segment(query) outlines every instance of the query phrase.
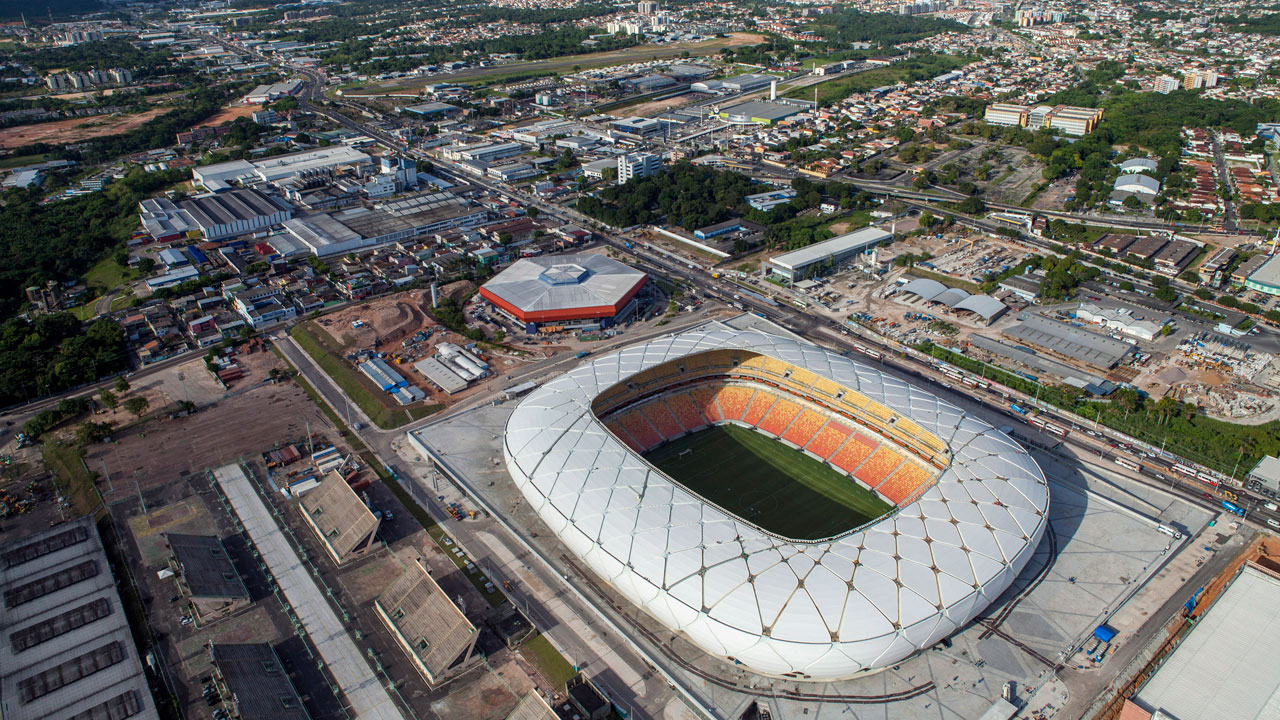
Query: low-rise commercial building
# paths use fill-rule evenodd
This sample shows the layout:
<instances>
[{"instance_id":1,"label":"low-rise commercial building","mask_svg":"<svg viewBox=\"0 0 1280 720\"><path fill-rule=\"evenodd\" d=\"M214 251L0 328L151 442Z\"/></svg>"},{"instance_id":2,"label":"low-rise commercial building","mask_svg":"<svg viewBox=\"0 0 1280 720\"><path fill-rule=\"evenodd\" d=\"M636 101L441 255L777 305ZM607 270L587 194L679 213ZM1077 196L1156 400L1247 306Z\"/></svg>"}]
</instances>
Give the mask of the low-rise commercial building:
<instances>
[{"instance_id":1,"label":"low-rise commercial building","mask_svg":"<svg viewBox=\"0 0 1280 720\"><path fill-rule=\"evenodd\" d=\"M434 687L449 676L451 670L466 666L474 650L478 635L477 629L450 599L430 575L422 558L414 558L404 571L373 603L378 616L429 686Z\"/></svg>"},{"instance_id":2,"label":"low-rise commercial building","mask_svg":"<svg viewBox=\"0 0 1280 720\"><path fill-rule=\"evenodd\" d=\"M340 565L359 557L374 547L379 520L365 504L340 474L335 471L328 474L322 483L302 498L299 505L299 510L333 561Z\"/></svg>"},{"instance_id":3,"label":"low-rise commercial building","mask_svg":"<svg viewBox=\"0 0 1280 720\"><path fill-rule=\"evenodd\" d=\"M892 234L879 228L867 227L769 259L767 263L768 271L793 282L817 273L828 267L833 267L880 244L892 240Z\"/></svg>"},{"instance_id":4,"label":"low-rise commercial building","mask_svg":"<svg viewBox=\"0 0 1280 720\"><path fill-rule=\"evenodd\" d=\"M304 707L298 694L274 649L267 643L249 644L214 643L208 647L213 671L212 679L231 717L237 720L310 720Z\"/></svg>"},{"instance_id":5,"label":"low-rise commercial building","mask_svg":"<svg viewBox=\"0 0 1280 720\"><path fill-rule=\"evenodd\" d=\"M191 604L197 622L206 623L231 615L252 603L250 595L223 544L216 536L164 533L169 550L169 567L173 571L182 595Z\"/></svg>"}]
</instances>

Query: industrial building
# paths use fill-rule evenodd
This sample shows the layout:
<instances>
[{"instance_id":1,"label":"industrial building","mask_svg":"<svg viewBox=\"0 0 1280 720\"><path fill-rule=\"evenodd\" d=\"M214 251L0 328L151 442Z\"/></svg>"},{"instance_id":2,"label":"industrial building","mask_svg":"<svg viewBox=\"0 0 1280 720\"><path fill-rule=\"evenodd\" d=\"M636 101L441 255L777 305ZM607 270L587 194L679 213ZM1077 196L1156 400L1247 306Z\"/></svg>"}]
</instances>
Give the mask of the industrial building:
<instances>
[{"instance_id":1,"label":"industrial building","mask_svg":"<svg viewBox=\"0 0 1280 720\"><path fill-rule=\"evenodd\" d=\"M1076 311L1076 317L1081 320L1119 331L1123 334L1149 341L1153 340L1160 331L1163 323L1136 317L1132 311L1127 309L1104 307L1091 303L1082 303Z\"/></svg>"},{"instance_id":2,"label":"industrial building","mask_svg":"<svg viewBox=\"0 0 1280 720\"><path fill-rule=\"evenodd\" d=\"M245 95L242 101L245 104L259 104L276 101L285 97L294 96L300 91L304 84L302 80L295 79L267 85L260 85Z\"/></svg>"},{"instance_id":3,"label":"industrial building","mask_svg":"<svg viewBox=\"0 0 1280 720\"><path fill-rule=\"evenodd\" d=\"M644 272L602 255L583 254L521 259L484 284L479 293L498 312L524 325L528 333L609 327L625 319L633 313L638 303L636 297L649 278Z\"/></svg>"},{"instance_id":4,"label":"industrial building","mask_svg":"<svg viewBox=\"0 0 1280 720\"><path fill-rule=\"evenodd\" d=\"M769 126L781 120L803 112L806 108L796 105L764 101L749 101L721 109L718 116L727 123L738 125L753 124L765 126Z\"/></svg>"},{"instance_id":5,"label":"industrial building","mask_svg":"<svg viewBox=\"0 0 1280 720\"><path fill-rule=\"evenodd\" d=\"M299 505L300 511L335 563L341 565L360 556L373 547L380 520L370 510L340 474L335 471L329 474L320 485L303 497Z\"/></svg>"},{"instance_id":6,"label":"industrial building","mask_svg":"<svg viewBox=\"0 0 1280 720\"><path fill-rule=\"evenodd\" d=\"M1275 718L1275 710L1280 701L1280 664L1275 661L1276 648L1280 646L1280 571L1269 557L1248 561L1226 589L1197 621L1188 634L1131 699L1149 713L1161 712L1160 717L1181 720L1220 720L1226 718Z\"/></svg>"},{"instance_id":7,"label":"industrial building","mask_svg":"<svg viewBox=\"0 0 1280 720\"><path fill-rule=\"evenodd\" d=\"M477 629L450 599L430 575L422 558L415 558L404 571L373 603L378 616L429 686L433 687L448 677L451 669L466 666L473 653L478 636Z\"/></svg>"},{"instance_id":8,"label":"industrial building","mask_svg":"<svg viewBox=\"0 0 1280 720\"><path fill-rule=\"evenodd\" d=\"M220 539L215 536L165 533L164 537L169 549L169 567L173 572L182 596L189 602L196 620L203 624L231 615L252 603L250 595Z\"/></svg>"},{"instance_id":9,"label":"industrial building","mask_svg":"<svg viewBox=\"0 0 1280 720\"><path fill-rule=\"evenodd\" d=\"M261 231L284 222L292 216L292 207L287 203L253 189L236 189L225 193L202 195L175 203L167 198L148 199L139 204L141 223L154 240L166 242L183 238L203 237L208 240L218 240Z\"/></svg>"},{"instance_id":10,"label":"industrial building","mask_svg":"<svg viewBox=\"0 0 1280 720\"><path fill-rule=\"evenodd\" d=\"M429 357L421 360L414 364L415 369L446 394L452 395L466 389L469 384L455 372L436 358Z\"/></svg>"},{"instance_id":11,"label":"industrial building","mask_svg":"<svg viewBox=\"0 0 1280 720\"><path fill-rule=\"evenodd\" d=\"M1280 295L1280 255L1271 256L1259 255L1246 262L1246 264L1258 258L1264 258L1246 278L1244 283L1247 288L1263 293L1273 295Z\"/></svg>"},{"instance_id":12,"label":"industrial building","mask_svg":"<svg viewBox=\"0 0 1280 720\"><path fill-rule=\"evenodd\" d=\"M474 227L487 221L490 215L484 207L448 192L418 195L390 201L373 208L359 207L328 213L316 213L293 218L283 223L284 230L318 257L336 256L410 239L421 235L453 229Z\"/></svg>"},{"instance_id":13,"label":"industrial building","mask_svg":"<svg viewBox=\"0 0 1280 720\"><path fill-rule=\"evenodd\" d=\"M1247 476L1245 483L1247 488L1252 491L1274 499L1280 497L1280 458L1272 456L1263 456Z\"/></svg>"},{"instance_id":14,"label":"industrial building","mask_svg":"<svg viewBox=\"0 0 1280 720\"><path fill-rule=\"evenodd\" d=\"M1127 197L1135 197L1141 202L1148 205L1153 204L1161 189L1161 184L1157 179L1145 174L1132 172L1130 173L1122 173L1115 179L1109 200L1112 204L1121 205Z\"/></svg>"},{"instance_id":15,"label":"industrial building","mask_svg":"<svg viewBox=\"0 0 1280 720\"><path fill-rule=\"evenodd\" d=\"M128 718L155 720L158 716L108 561L93 520L87 515L0 546L0 584L4 597L4 613L0 615L0 630L8 640L0 645L0 715L7 720L45 720L49 718Z\"/></svg>"},{"instance_id":16,"label":"industrial building","mask_svg":"<svg viewBox=\"0 0 1280 720\"><path fill-rule=\"evenodd\" d=\"M1007 336L1021 343L1039 348L1050 355L1081 363L1086 366L1102 370L1111 370L1135 350L1135 345L1129 342L1116 339L1064 323L1030 312L1023 312L1018 315L1018 322L1002 332Z\"/></svg>"},{"instance_id":17,"label":"industrial building","mask_svg":"<svg viewBox=\"0 0 1280 720\"><path fill-rule=\"evenodd\" d=\"M1156 161L1149 158L1132 158L1121 163L1118 167L1122 173L1153 173L1157 171L1158 165Z\"/></svg>"},{"instance_id":18,"label":"industrial building","mask_svg":"<svg viewBox=\"0 0 1280 720\"><path fill-rule=\"evenodd\" d=\"M751 73L733 77L722 81L722 85L723 89L733 93L746 93L769 86L773 82L778 78L768 75Z\"/></svg>"},{"instance_id":19,"label":"industrial building","mask_svg":"<svg viewBox=\"0 0 1280 720\"><path fill-rule=\"evenodd\" d=\"M391 392L397 388L407 387L408 383L406 379L383 360L379 358L375 358L361 363L357 368L364 374L376 385L385 392Z\"/></svg>"},{"instance_id":20,"label":"industrial building","mask_svg":"<svg viewBox=\"0 0 1280 720\"><path fill-rule=\"evenodd\" d=\"M769 259L767 267L770 273L779 275L791 282L810 276L825 267L831 267L839 264L878 245L891 240L893 234L874 227L867 227Z\"/></svg>"},{"instance_id":21,"label":"industrial building","mask_svg":"<svg viewBox=\"0 0 1280 720\"><path fill-rule=\"evenodd\" d=\"M259 182L275 183L309 173L321 171L334 171L340 168L351 167L361 173L373 164L373 157L344 144L272 157L257 161L236 160L193 168L193 180L211 192L221 192L240 184Z\"/></svg>"},{"instance_id":22,"label":"industrial building","mask_svg":"<svg viewBox=\"0 0 1280 720\"><path fill-rule=\"evenodd\" d=\"M309 716L302 704L301 700L278 656L272 646L266 643L248 644L234 644L214 643L208 649L213 670L212 679L230 716L239 720L309 720Z\"/></svg>"},{"instance_id":23,"label":"industrial building","mask_svg":"<svg viewBox=\"0 0 1280 720\"><path fill-rule=\"evenodd\" d=\"M657 119L637 117L631 117L609 122L609 126L617 132L638 137L647 137L659 133L663 128L663 123Z\"/></svg>"},{"instance_id":24,"label":"industrial building","mask_svg":"<svg viewBox=\"0 0 1280 720\"><path fill-rule=\"evenodd\" d=\"M526 694L505 720L559 720L561 719L536 690Z\"/></svg>"},{"instance_id":25,"label":"industrial building","mask_svg":"<svg viewBox=\"0 0 1280 720\"><path fill-rule=\"evenodd\" d=\"M935 280L924 278L914 278L904 285L899 292L916 296L929 303L938 303L957 312L968 312L980 317L988 324L1001 317L1009 308L996 298L982 294L972 294L960 288L950 288Z\"/></svg>"}]
</instances>

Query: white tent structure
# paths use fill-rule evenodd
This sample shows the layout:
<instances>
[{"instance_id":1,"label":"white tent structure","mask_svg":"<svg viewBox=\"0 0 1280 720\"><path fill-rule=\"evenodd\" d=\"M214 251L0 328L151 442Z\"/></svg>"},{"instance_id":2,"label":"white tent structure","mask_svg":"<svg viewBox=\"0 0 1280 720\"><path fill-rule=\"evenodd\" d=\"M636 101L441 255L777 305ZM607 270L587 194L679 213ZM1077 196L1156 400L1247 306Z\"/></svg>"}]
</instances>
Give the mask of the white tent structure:
<instances>
[{"instance_id":1,"label":"white tent structure","mask_svg":"<svg viewBox=\"0 0 1280 720\"><path fill-rule=\"evenodd\" d=\"M740 662L759 673L805 680L835 679L892 665L964 627L1007 589L1032 556L1047 526L1049 496L1044 474L1023 448L990 425L918 387L808 343L754 331L725 329L696 331L652 340L585 363L528 394L510 416L503 443L508 470L532 507L575 555L628 599L711 654ZM816 373L905 415L948 445L950 464L917 499L859 528L816 542L776 536L701 499L664 475L618 440L591 411L593 399L609 388L648 368L696 353L732 348L764 355Z\"/></svg>"}]
</instances>

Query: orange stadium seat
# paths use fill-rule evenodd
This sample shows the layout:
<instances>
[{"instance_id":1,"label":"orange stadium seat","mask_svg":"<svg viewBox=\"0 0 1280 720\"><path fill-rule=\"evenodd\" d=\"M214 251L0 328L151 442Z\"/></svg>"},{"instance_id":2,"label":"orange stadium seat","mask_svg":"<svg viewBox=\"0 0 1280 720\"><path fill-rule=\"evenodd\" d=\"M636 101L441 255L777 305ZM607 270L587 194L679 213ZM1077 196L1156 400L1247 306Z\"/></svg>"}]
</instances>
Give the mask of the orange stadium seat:
<instances>
[{"instance_id":1,"label":"orange stadium seat","mask_svg":"<svg viewBox=\"0 0 1280 720\"><path fill-rule=\"evenodd\" d=\"M805 409L787 429L783 435L783 439L793 443L799 447L804 448L826 422L826 418L818 413L811 410Z\"/></svg>"},{"instance_id":2,"label":"orange stadium seat","mask_svg":"<svg viewBox=\"0 0 1280 720\"><path fill-rule=\"evenodd\" d=\"M666 398L667 405L685 431L691 431L707 424L707 422L701 414L688 394L684 393L679 393Z\"/></svg>"},{"instance_id":3,"label":"orange stadium seat","mask_svg":"<svg viewBox=\"0 0 1280 720\"><path fill-rule=\"evenodd\" d=\"M756 392L750 404L745 413L742 417L742 421L752 426L758 426L778 399L776 395L764 389L759 389Z\"/></svg>"},{"instance_id":4,"label":"orange stadium seat","mask_svg":"<svg viewBox=\"0 0 1280 720\"><path fill-rule=\"evenodd\" d=\"M868 486L874 489L904 461L902 455L885 445L881 445L877 450L855 473L855 477Z\"/></svg>"},{"instance_id":5,"label":"orange stadium seat","mask_svg":"<svg viewBox=\"0 0 1280 720\"><path fill-rule=\"evenodd\" d=\"M663 439L659 433L641 413L633 410L624 413L616 418L639 445L638 451L645 451L654 447L661 443Z\"/></svg>"},{"instance_id":6,"label":"orange stadium seat","mask_svg":"<svg viewBox=\"0 0 1280 720\"><path fill-rule=\"evenodd\" d=\"M721 388L716 395L716 401L724 420L741 420L753 396L753 389L733 386Z\"/></svg>"},{"instance_id":7,"label":"orange stadium seat","mask_svg":"<svg viewBox=\"0 0 1280 720\"><path fill-rule=\"evenodd\" d=\"M830 459L832 465L851 475L875 450L877 443L858 433L854 433L849 439Z\"/></svg>"},{"instance_id":8,"label":"orange stadium seat","mask_svg":"<svg viewBox=\"0 0 1280 720\"><path fill-rule=\"evenodd\" d=\"M616 417L605 423L607 428L621 441L634 451L640 452L643 449L640 444L626 429Z\"/></svg>"},{"instance_id":9,"label":"orange stadium seat","mask_svg":"<svg viewBox=\"0 0 1280 720\"><path fill-rule=\"evenodd\" d=\"M772 435L779 436L784 432L792 421L800 412L801 408L795 403L785 400L779 400L770 410L768 414L756 427Z\"/></svg>"},{"instance_id":10,"label":"orange stadium seat","mask_svg":"<svg viewBox=\"0 0 1280 720\"><path fill-rule=\"evenodd\" d=\"M715 423L724 419L715 401L718 388L704 387L694 388L689 394L694 405L704 418L706 423Z\"/></svg>"},{"instance_id":11,"label":"orange stadium seat","mask_svg":"<svg viewBox=\"0 0 1280 720\"><path fill-rule=\"evenodd\" d=\"M837 422L831 421L821 428L815 435L813 439L808 445L806 449L815 455L825 460L831 456L851 434L852 430Z\"/></svg>"},{"instance_id":12,"label":"orange stadium seat","mask_svg":"<svg viewBox=\"0 0 1280 720\"><path fill-rule=\"evenodd\" d=\"M930 473L922 467L912 462L906 462L877 489L883 496L895 505L916 493L930 477Z\"/></svg>"},{"instance_id":13,"label":"orange stadium seat","mask_svg":"<svg viewBox=\"0 0 1280 720\"><path fill-rule=\"evenodd\" d=\"M684 430L679 422L662 401L648 403L640 407L640 411L658 431L664 441L672 439L683 434Z\"/></svg>"}]
</instances>

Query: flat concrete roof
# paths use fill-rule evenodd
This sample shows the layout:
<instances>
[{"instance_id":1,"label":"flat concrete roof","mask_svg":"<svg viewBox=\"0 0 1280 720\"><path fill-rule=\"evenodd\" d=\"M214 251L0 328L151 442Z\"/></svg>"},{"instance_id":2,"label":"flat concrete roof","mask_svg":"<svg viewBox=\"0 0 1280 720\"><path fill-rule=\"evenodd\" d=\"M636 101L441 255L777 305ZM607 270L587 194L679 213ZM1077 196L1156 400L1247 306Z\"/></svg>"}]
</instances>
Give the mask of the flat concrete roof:
<instances>
[{"instance_id":1,"label":"flat concrete roof","mask_svg":"<svg viewBox=\"0 0 1280 720\"><path fill-rule=\"evenodd\" d=\"M1247 278L1248 281L1255 284L1276 287L1280 287L1280 255L1276 255L1265 261L1252 273Z\"/></svg>"},{"instance_id":2,"label":"flat concrete roof","mask_svg":"<svg viewBox=\"0 0 1280 720\"><path fill-rule=\"evenodd\" d=\"M1135 698L1139 705L1151 711L1160 710L1180 720L1245 720L1275 718L1280 710L1280 662L1276 662L1276 648L1280 646L1280 579L1247 564L1244 569Z\"/></svg>"}]
</instances>

